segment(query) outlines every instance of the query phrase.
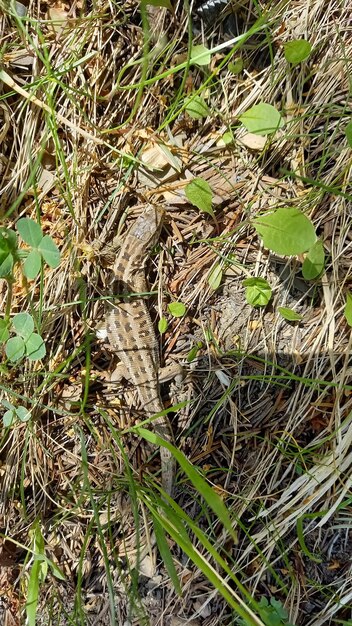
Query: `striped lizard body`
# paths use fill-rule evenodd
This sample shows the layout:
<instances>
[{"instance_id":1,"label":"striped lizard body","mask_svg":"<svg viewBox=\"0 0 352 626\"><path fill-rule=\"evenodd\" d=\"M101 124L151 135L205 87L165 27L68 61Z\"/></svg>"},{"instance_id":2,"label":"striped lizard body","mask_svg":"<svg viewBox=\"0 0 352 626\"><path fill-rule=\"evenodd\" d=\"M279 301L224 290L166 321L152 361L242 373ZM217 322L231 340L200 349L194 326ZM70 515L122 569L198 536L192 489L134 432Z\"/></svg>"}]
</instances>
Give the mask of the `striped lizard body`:
<instances>
[{"instance_id":1,"label":"striped lizard body","mask_svg":"<svg viewBox=\"0 0 352 626\"><path fill-rule=\"evenodd\" d=\"M148 206L122 239L122 244L114 264L114 280L116 291L121 297L121 301L115 306L111 305L106 320L106 329L109 342L124 368L124 377L130 381L136 389L140 403L146 417L150 417L164 410L160 392L158 373L159 369L159 356L158 343L146 301L140 294L147 292L147 283L145 275L145 267L149 252L158 240L162 225L163 211L156 207ZM163 446L161 452L162 483L166 492L171 494L174 480L174 460L171 453ZM155 432L169 443L172 439L171 427L167 416L160 416L153 421Z\"/></svg>"}]
</instances>

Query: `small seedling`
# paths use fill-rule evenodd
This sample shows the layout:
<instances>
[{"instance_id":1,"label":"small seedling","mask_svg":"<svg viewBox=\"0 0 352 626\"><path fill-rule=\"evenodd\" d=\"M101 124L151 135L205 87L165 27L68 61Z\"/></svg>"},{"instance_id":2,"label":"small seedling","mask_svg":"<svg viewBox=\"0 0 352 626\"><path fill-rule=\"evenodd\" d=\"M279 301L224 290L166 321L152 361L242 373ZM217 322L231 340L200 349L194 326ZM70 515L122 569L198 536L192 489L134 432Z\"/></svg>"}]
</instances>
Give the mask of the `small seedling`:
<instances>
[{"instance_id":1,"label":"small seedling","mask_svg":"<svg viewBox=\"0 0 352 626\"><path fill-rule=\"evenodd\" d=\"M25 276L29 279L33 279L39 274L43 259L51 268L56 268L60 262L60 253L55 243L49 235L43 235L41 228L36 222L29 218L23 218L18 221L16 226L19 233L25 243L29 245L31 249L24 263L23 269Z\"/></svg>"},{"instance_id":2,"label":"small seedling","mask_svg":"<svg viewBox=\"0 0 352 626\"><path fill-rule=\"evenodd\" d=\"M246 288L245 296L247 301L251 306L256 307L266 306L270 300L272 295L272 291L270 286L268 282L264 279L259 277L252 277L254 278L249 278L243 281L243 284Z\"/></svg>"},{"instance_id":3,"label":"small seedling","mask_svg":"<svg viewBox=\"0 0 352 626\"><path fill-rule=\"evenodd\" d=\"M21 218L17 223L16 227L22 239L30 248L29 250L19 249L18 244L18 240L15 230L4 228L0 228L0 278L11 279L13 270L15 263L23 261L23 272L28 279L33 279L39 274L43 259L51 268L56 268L60 262L60 253L55 243L49 235L43 235L41 228L35 221L29 218Z\"/></svg>"},{"instance_id":4,"label":"small seedling","mask_svg":"<svg viewBox=\"0 0 352 626\"><path fill-rule=\"evenodd\" d=\"M288 621L288 614L286 610L283 606L281 602L272 597L270 598L270 602L266 597L262 597L258 605L258 610L260 618L265 626L294 626L292 623ZM236 623L240 626L249 626L249 622L242 618L238 618Z\"/></svg>"},{"instance_id":5,"label":"small seedling","mask_svg":"<svg viewBox=\"0 0 352 626\"><path fill-rule=\"evenodd\" d=\"M42 338L38 333L34 332L34 321L31 315L27 313L20 313L15 315L12 321L12 325L7 330L13 330L16 334L15 336L8 339L5 346L6 356L12 361L17 361L25 355L31 360L37 360L42 358L45 356L46 350L44 342Z\"/></svg>"},{"instance_id":6,"label":"small seedling","mask_svg":"<svg viewBox=\"0 0 352 626\"><path fill-rule=\"evenodd\" d=\"M5 344L6 357L11 361L16 362L24 356L33 361L43 358L46 352L44 341L40 335L34 331L35 324L32 316L27 313L19 313L14 316L11 323L10 317L12 298L12 289L14 281L14 268L16 264L20 264L27 279L34 279L40 272L44 260L51 268L56 268L60 262L60 253L55 243L49 235L44 235L40 226L33 220L29 218L21 218L16 225L18 232L25 243L29 246L29 251L18 247L18 236L14 230L5 228L0 228L0 278L4 278L8 283L8 291L5 315L0 321L0 343ZM10 337L11 332L15 336Z\"/></svg>"}]
</instances>

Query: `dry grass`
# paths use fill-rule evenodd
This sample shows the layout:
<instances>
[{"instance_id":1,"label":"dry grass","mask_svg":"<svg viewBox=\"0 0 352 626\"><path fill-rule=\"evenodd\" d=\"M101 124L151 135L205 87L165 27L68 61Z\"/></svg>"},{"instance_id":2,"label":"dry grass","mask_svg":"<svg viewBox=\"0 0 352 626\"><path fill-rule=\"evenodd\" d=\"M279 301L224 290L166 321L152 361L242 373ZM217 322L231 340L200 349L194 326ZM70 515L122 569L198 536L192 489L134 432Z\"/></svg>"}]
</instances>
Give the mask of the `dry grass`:
<instances>
[{"instance_id":1,"label":"dry grass","mask_svg":"<svg viewBox=\"0 0 352 626\"><path fill-rule=\"evenodd\" d=\"M232 541L181 471L174 499L207 536L252 596L279 599L294 625L352 624L351 563L351 480L352 456L350 334L343 314L345 295L351 281L351 152L343 130L350 119L352 38L349 0L263 3L266 28L243 47L244 69L239 76L229 73L225 59L231 45L213 56L210 67L182 69L192 35L186 9L178 2L174 13L150 7L142 18L137 1L109 3L98 0L94 5L31 3L22 21L5 9L0 20L2 45L1 136L1 207L3 224L12 227L20 216L39 217L44 231L52 236L62 252L61 266L28 285L17 275L11 313L30 309L39 318L48 354L41 364L2 365L1 396L22 401L32 410L32 421L3 432L1 447L1 597L5 624L23 623L29 573L32 566L30 528L39 519L48 557L64 571L65 583L49 573L41 588L37 624L160 624L204 626L236 624L234 611L174 540L169 541L182 591L178 597L158 554L148 506L153 500L153 476L158 470L158 457L135 437L118 434L133 423L135 411L121 411L121 403L133 405L133 392L128 386L112 399L102 373L111 367L109 354L93 335L109 292L110 274L100 263L97 241L105 243L133 217L138 204L160 202L168 212L159 247L150 265L150 279L159 290L158 314L167 316L167 304L176 299L188 306L185 319L171 319L162 343L163 359L183 362L187 374L183 389L165 389L166 403L190 401L173 421L178 447L199 468L227 504L239 539ZM322 279L311 284L301 278L299 260L278 258L262 247L249 222L259 211L286 205L301 207L312 219L329 257ZM237 117L261 100L276 106L286 118L285 129L268 140L264 149L249 147ZM217 223L188 204L183 188L194 175L208 179L213 191ZM267 278L273 288L273 301L264 311L253 310L245 302L242 279L256 275ZM289 70L282 51L285 40L307 37L314 47L309 61ZM184 96L198 90L207 101L212 114L198 122L184 112ZM304 316L300 325L290 325L277 314L277 306L293 307ZM225 273L221 288L212 292L208 275L219 262ZM245 3L239 14L251 26L259 11ZM221 135L231 127L236 141L230 146L221 145ZM213 564L205 546L192 534L195 548ZM189 364L186 355L200 341L198 357ZM215 31L207 46L222 44Z\"/></svg>"}]
</instances>

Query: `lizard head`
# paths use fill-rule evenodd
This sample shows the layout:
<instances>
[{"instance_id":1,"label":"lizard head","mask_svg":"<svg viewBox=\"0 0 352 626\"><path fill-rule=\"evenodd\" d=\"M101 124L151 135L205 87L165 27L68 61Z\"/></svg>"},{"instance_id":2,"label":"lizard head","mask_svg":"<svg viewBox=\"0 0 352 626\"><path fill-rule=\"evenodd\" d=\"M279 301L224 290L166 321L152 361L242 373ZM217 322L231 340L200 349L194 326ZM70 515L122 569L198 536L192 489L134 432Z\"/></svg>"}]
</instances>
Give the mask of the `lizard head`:
<instances>
[{"instance_id":1,"label":"lizard head","mask_svg":"<svg viewBox=\"0 0 352 626\"><path fill-rule=\"evenodd\" d=\"M148 206L133 224L129 232L130 236L136 239L136 246L143 246L144 250L148 251L156 244L159 238L165 212L161 207L150 205Z\"/></svg>"}]
</instances>

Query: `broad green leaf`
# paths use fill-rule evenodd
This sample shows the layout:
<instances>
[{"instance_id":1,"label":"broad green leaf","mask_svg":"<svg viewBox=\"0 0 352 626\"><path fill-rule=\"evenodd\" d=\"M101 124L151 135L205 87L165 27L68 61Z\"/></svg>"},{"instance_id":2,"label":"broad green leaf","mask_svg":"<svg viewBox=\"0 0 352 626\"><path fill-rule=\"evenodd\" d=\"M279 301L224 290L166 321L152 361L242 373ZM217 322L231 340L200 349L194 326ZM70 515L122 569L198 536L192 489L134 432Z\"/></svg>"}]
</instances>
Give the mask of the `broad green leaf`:
<instances>
[{"instance_id":1,"label":"broad green leaf","mask_svg":"<svg viewBox=\"0 0 352 626\"><path fill-rule=\"evenodd\" d=\"M168 309L171 315L176 318L181 317L186 314L186 306L181 302L173 302L168 305Z\"/></svg>"},{"instance_id":2,"label":"broad green leaf","mask_svg":"<svg viewBox=\"0 0 352 626\"><path fill-rule=\"evenodd\" d=\"M149 5L159 7L163 7L168 9L172 11L172 7L171 2L170 0L141 0L141 5L147 6Z\"/></svg>"},{"instance_id":3,"label":"broad green leaf","mask_svg":"<svg viewBox=\"0 0 352 626\"><path fill-rule=\"evenodd\" d=\"M39 245L38 248L47 264L52 268L56 268L60 263L60 252L58 248L52 239L49 235L45 235Z\"/></svg>"},{"instance_id":4,"label":"broad green leaf","mask_svg":"<svg viewBox=\"0 0 352 626\"><path fill-rule=\"evenodd\" d=\"M211 215L214 216L212 205L212 191L210 186L208 182L201 178L194 178L191 182L186 185L185 190L185 194L187 198L191 203L202 211Z\"/></svg>"},{"instance_id":5,"label":"broad green leaf","mask_svg":"<svg viewBox=\"0 0 352 626\"><path fill-rule=\"evenodd\" d=\"M208 282L211 289L216 290L220 286L222 279L223 275L223 271L221 265L217 263L212 270L208 278Z\"/></svg>"},{"instance_id":6,"label":"broad green leaf","mask_svg":"<svg viewBox=\"0 0 352 626\"><path fill-rule=\"evenodd\" d=\"M186 105L185 109L189 116L195 119L201 119L206 117L210 114L210 110L204 99L201 96L197 95L195 96L189 96L186 100Z\"/></svg>"},{"instance_id":7,"label":"broad green leaf","mask_svg":"<svg viewBox=\"0 0 352 626\"><path fill-rule=\"evenodd\" d=\"M32 249L25 260L23 267L23 270L25 275L29 280L33 280L39 273L41 268L42 260L41 254L39 253L37 249Z\"/></svg>"},{"instance_id":8,"label":"broad green leaf","mask_svg":"<svg viewBox=\"0 0 352 626\"><path fill-rule=\"evenodd\" d=\"M44 357L46 353L46 349L45 344L41 336L36 333L32 333L26 342L26 353L27 357L31 360L38 360Z\"/></svg>"},{"instance_id":9,"label":"broad green leaf","mask_svg":"<svg viewBox=\"0 0 352 626\"><path fill-rule=\"evenodd\" d=\"M31 416L31 414L29 410L22 406L18 406L15 411L17 416L21 422L25 422L29 420Z\"/></svg>"},{"instance_id":10,"label":"broad green leaf","mask_svg":"<svg viewBox=\"0 0 352 626\"><path fill-rule=\"evenodd\" d=\"M261 306L266 306L270 300L272 295L272 291L270 285L265 279L257 277L249 278L243 281L243 284L246 288L246 299L249 304L254 307Z\"/></svg>"},{"instance_id":11,"label":"broad green leaf","mask_svg":"<svg viewBox=\"0 0 352 626\"><path fill-rule=\"evenodd\" d=\"M160 333L160 334L164 334L166 331L168 327L168 322L166 318L164 317L163 317L159 320L158 325L158 329Z\"/></svg>"},{"instance_id":12,"label":"broad green leaf","mask_svg":"<svg viewBox=\"0 0 352 626\"><path fill-rule=\"evenodd\" d=\"M16 336L16 337L11 338L7 341L5 351L8 359L14 362L22 358L25 352L25 343L21 337Z\"/></svg>"},{"instance_id":13,"label":"broad green leaf","mask_svg":"<svg viewBox=\"0 0 352 626\"><path fill-rule=\"evenodd\" d=\"M319 239L308 251L308 252L302 266L302 271L303 277L307 280L312 280L318 277L322 272L324 268L325 264L325 256L323 244Z\"/></svg>"},{"instance_id":14,"label":"broad green leaf","mask_svg":"<svg viewBox=\"0 0 352 626\"><path fill-rule=\"evenodd\" d=\"M312 48L310 42L304 39L290 41L284 44L284 52L286 60L293 65L297 65L305 60L310 56Z\"/></svg>"},{"instance_id":15,"label":"broad green leaf","mask_svg":"<svg viewBox=\"0 0 352 626\"><path fill-rule=\"evenodd\" d=\"M256 218L253 223L256 230L262 238L264 246L278 254L285 255L298 255L310 249L316 241L316 234L312 222L301 211L296 208L279 208L275 212Z\"/></svg>"},{"instance_id":16,"label":"broad green leaf","mask_svg":"<svg viewBox=\"0 0 352 626\"><path fill-rule=\"evenodd\" d=\"M283 307L278 307L278 310L282 317L288 321L292 322L301 321L303 316L299 314L293 310L289 308Z\"/></svg>"},{"instance_id":17,"label":"broad green leaf","mask_svg":"<svg viewBox=\"0 0 352 626\"><path fill-rule=\"evenodd\" d=\"M240 73L243 69L243 61L242 57L240 57L229 63L228 68L231 73L236 75Z\"/></svg>"},{"instance_id":18,"label":"broad green leaf","mask_svg":"<svg viewBox=\"0 0 352 626\"><path fill-rule=\"evenodd\" d=\"M153 516L153 522L156 540L157 544L163 564L164 564L169 575L174 588L179 596L181 596L181 588L180 583L170 550L166 538L164 530L157 518Z\"/></svg>"},{"instance_id":19,"label":"broad green leaf","mask_svg":"<svg viewBox=\"0 0 352 626\"><path fill-rule=\"evenodd\" d=\"M352 121L351 121L346 125L345 130L345 134L349 145L352 149Z\"/></svg>"},{"instance_id":20,"label":"broad green leaf","mask_svg":"<svg viewBox=\"0 0 352 626\"><path fill-rule=\"evenodd\" d=\"M15 419L15 412L13 408L12 410L8 410L4 413L3 418L3 424L5 428L10 427L14 421Z\"/></svg>"},{"instance_id":21,"label":"broad green leaf","mask_svg":"<svg viewBox=\"0 0 352 626\"><path fill-rule=\"evenodd\" d=\"M37 248L43 237L43 234L41 228L38 223L30 218L20 218L17 223L16 227L23 241L32 247Z\"/></svg>"},{"instance_id":22,"label":"broad green leaf","mask_svg":"<svg viewBox=\"0 0 352 626\"><path fill-rule=\"evenodd\" d=\"M14 316L12 322L17 334L25 340L23 341L27 341L29 337L33 332L34 328L34 323L33 319L31 315L25 312L19 313Z\"/></svg>"},{"instance_id":23,"label":"broad green leaf","mask_svg":"<svg viewBox=\"0 0 352 626\"><path fill-rule=\"evenodd\" d=\"M197 65L201 66L204 65L209 65L211 60L211 54L208 48L202 44L198 45L192 47L190 60Z\"/></svg>"},{"instance_id":24,"label":"broad green leaf","mask_svg":"<svg viewBox=\"0 0 352 626\"><path fill-rule=\"evenodd\" d=\"M0 344L6 342L9 337L9 326L7 322L5 320L1 319L0 320Z\"/></svg>"},{"instance_id":25,"label":"broad green leaf","mask_svg":"<svg viewBox=\"0 0 352 626\"><path fill-rule=\"evenodd\" d=\"M347 291L346 296L346 303L344 311L344 314L348 325L352 327L352 293L351 291Z\"/></svg>"},{"instance_id":26,"label":"broad green leaf","mask_svg":"<svg viewBox=\"0 0 352 626\"><path fill-rule=\"evenodd\" d=\"M259 103L261 104L255 105L242 114L239 119L244 125L248 131L254 134L263 135L263 136L274 133L278 130L277 129L283 126L283 121L279 112L272 105L265 103Z\"/></svg>"}]
</instances>

